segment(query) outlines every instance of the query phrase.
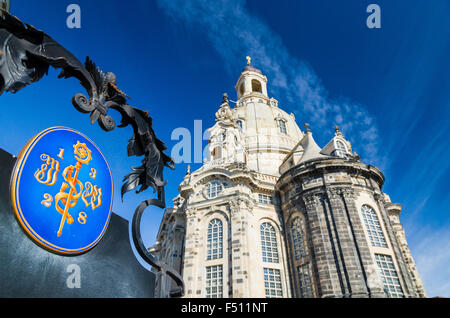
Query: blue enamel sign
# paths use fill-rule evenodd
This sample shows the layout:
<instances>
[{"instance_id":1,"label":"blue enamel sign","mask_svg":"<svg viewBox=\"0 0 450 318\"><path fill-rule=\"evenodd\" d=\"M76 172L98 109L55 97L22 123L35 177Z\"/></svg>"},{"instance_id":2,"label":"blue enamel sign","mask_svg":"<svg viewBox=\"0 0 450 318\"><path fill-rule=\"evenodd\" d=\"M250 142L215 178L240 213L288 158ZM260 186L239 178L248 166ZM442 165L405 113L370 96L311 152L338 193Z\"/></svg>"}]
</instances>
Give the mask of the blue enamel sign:
<instances>
[{"instance_id":1,"label":"blue enamel sign","mask_svg":"<svg viewBox=\"0 0 450 318\"><path fill-rule=\"evenodd\" d=\"M22 150L17 160L11 182L11 199L18 220L21 226L34 241L46 249L63 254L77 254L85 252L92 248L100 241L108 226L111 214L113 191L113 184L111 172L106 160L96 145L88 138L82 134L72 129L63 127L53 127L43 131L30 140Z\"/></svg>"}]
</instances>

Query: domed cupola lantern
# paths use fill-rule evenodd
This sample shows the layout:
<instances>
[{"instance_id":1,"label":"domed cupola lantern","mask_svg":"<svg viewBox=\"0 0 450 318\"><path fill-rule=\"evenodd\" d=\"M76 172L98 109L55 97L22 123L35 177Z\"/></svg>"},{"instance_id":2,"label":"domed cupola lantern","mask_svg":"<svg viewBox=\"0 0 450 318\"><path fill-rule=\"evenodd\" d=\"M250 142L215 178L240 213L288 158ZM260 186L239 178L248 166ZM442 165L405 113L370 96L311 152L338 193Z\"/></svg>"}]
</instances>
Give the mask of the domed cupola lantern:
<instances>
[{"instance_id":1,"label":"domed cupola lantern","mask_svg":"<svg viewBox=\"0 0 450 318\"><path fill-rule=\"evenodd\" d=\"M256 95L262 95L268 98L267 87L267 77L262 74L261 70L256 68L251 65L251 58L247 55L247 64L243 70L236 84L235 88L239 99L245 96Z\"/></svg>"}]
</instances>

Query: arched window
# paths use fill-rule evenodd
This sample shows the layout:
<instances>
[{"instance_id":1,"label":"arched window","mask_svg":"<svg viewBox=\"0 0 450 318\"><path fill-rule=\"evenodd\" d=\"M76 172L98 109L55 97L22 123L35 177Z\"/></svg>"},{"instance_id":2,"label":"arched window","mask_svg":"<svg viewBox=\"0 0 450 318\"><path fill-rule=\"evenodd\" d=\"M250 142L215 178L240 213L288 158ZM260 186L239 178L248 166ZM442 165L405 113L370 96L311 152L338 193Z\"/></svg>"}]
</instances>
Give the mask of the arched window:
<instances>
[{"instance_id":1,"label":"arched window","mask_svg":"<svg viewBox=\"0 0 450 318\"><path fill-rule=\"evenodd\" d=\"M279 261L277 245L276 232L274 228L271 224L266 222L266 223L261 224L260 228L263 262L278 263Z\"/></svg>"},{"instance_id":2,"label":"arched window","mask_svg":"<svg viewBox=\"0 0 450 318\"><path fill-rule=\"evenodd\" d=\"M219 194L223 189L223 185L221 182L217 181L213 181L209 183L206 188L206 193L207 197L211 199L217 197Z\"/></svg>"},{"instance_id":3,"label":"arched window","mask_svg":"<svg viewBox=\"0 0 450 318\"><path fill-rule=\"evenodd\" d=\"M244 87L244 83L242 82L240 86L240 90L239 91L241 97L244 93L245 88Z\"/></svg>"},{"instance_id":4,"label":"arched window","mask_svg":"<svg viewBox=\"0 0 450 318\"><path fill-rule=\"evenodd\" d=\"M240 130L243 131L243 124L242 120L237 120L236 123Z\"/></svg>"},{"instance_id":5,"label":"arched window","mask_svg":"<svg viewBox=\"0 0 450 318\"><path fill-rule=\"evenodd\" d=\"M283 134L287 134L287 130L286 123L283 119L278 119L278 125L281 133Z\"/></svg>"},{"instance_id":6,"label":"arched window","mask_svg":"<svg viewBox=\"0 0 450 318\"><path fill-rule=\"evenodd\" d=\"M217 259L222 258L223 254L223 225L221 220L217 219L214 219L209 222L208 226L207 243L207 260Z\"/></svg>"},{"instance_id":7,"label":"arched window","mask_svg":"<svg viewBox=\"0 0 450 318\"><path fill-rule=\"evenodd\" d=\"M221 159L222 157L222 148L219 146L218 146L213 149L212 154L213 160Z\"/></svg>"},{"instance_id":8,"label":"arched window","mask_svg":"<svg viewBox=\"0 0 450 318\"><path fill-rule=\"evenodd\" d=\"M262 88L261 84L258 80L254 79L251 81L252 87L252 92L257 92L262 93Z\"/></svg>"},{"instance_id":9,"label":"arched window","mask_svg":"<svg viewBox=\"0 0 450 318\"><path fill-rule=\"evenodd\" d=\"M292 221L291 226L291 231L292 245L294 253L295 259L296 260L300 259L302 257L306 256L307 252L305 245L305 240L304 225L303 220L299 217L297 217Z\"/></svg>"},{"instance_id":10,"label":"arched window","mask_svg":"<svg viewBox=\"0 0 450 318\"><path fill-rule=\"evenodd\" d=\"M340 157L345 157L345 156L347 153L347 149L343 142L336 140L336 155Z\"/></svg>"},{"instance_id":11,"label":"arched window","mask_svg":"<svg viewBox=\"0 0 450 318\"><path fill-rule=\"evenodd\" d=\"M377 215L375 211L371 207L367 205L363 205L361 209L362 218L366 228L369 238L369 240L372 246L387 247L387 244Z\"/></svg>"}]
</instances>

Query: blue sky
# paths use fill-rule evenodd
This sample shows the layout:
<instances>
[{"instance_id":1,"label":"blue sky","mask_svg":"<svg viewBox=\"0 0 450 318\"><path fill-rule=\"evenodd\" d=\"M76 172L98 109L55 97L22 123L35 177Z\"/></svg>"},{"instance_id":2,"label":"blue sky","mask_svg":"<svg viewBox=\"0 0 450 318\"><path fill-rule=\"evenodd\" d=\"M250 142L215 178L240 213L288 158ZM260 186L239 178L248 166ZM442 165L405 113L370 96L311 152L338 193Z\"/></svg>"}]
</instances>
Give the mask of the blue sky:
<instances>
[{"instance_id":1,"label":"blue sky","mask_svg":"<svg viewBox=\"0 0 450 318\"><path fill-rule=\"evenodd\" d=\"M246 55L252 56L254 66L262 69L269 79L269 94L279 100L280 107L295 114L300 127L308 121L319 145L324 146L333 135L333 125L338 124L364 162L380 167L386 176L384 191L391 196L392 201L403 205L402 220L410 247L429 296L450 296L450 236L449 197L450 163L449 156L450 72L450 4L447 0L399 1L363 0L267 1L254 0L216 1L158 0L153 1L21 0L12 0L12 12L24 21L44 30L75 54L82 61L87 54L105 71L112 71L118 76L118 87L132 97L131 105L148 110L154 119L154 130L170 149L177 141L171 141L171 132L179 126L193 130L195 119L203 120L203 128L211 127L223 93L227 92L235 101L234 85L244 64ZM90 126L88 116L77 112L71 105L71 96L83 90L76 80L58 80L53 69L47 77L14 95L9 93L0 96L0 146L15 155L34 134L50 126L63 125L82 131L99 145L109 162L115 179L115 188L120 189L122 177L129 172L129 166L140 164L139 158L128 158L126 152L127 141L132 135L131 128L117 128L108 134L95 125ZM113 211L130 220L138 203L153 194L126 194L123 204L116 190ZM144 217L142 229L148 246L154 242L162 214L159 208L150 208ZM179 164L174 171L166 170L168 207L186 171L186 164ZM71 3L80 4L82 12L82 29L67 29L65 8ZM382 29L367 29L366 24L366 6L376 2L381 8Z\"/></svg>"}]
</instances>

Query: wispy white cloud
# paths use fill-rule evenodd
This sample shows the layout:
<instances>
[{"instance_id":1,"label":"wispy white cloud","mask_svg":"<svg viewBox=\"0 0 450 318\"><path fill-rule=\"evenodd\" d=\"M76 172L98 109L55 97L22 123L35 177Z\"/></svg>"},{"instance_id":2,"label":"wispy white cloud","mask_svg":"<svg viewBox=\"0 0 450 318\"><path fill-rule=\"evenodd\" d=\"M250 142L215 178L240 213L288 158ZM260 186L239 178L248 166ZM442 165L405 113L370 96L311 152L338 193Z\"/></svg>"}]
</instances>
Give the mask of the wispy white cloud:
<instances>
[{"instance_id":1,"label":"wispy white cloud","mask_svg":"<svg viewBox=\"0 0 450 318\"><path fill-rule=\"evenodd\" d=\"M339 124L341 129L353 144L353 148L362 155L364 160L383 168L385 160L379 156L378 150L379 142L379 134L375 119L363 105L341 98L331 98L328 92L310 65L305 61L300 60L290 54L281 37L260 19L250 14L246 8L245 0L226 1L222 0L213 1L203 0L195 1L173 0L159 0L158 4L167 14L176 20L186 23L191 27L203 30L205 35L225 62L231 74L235 74L235 70L241 68L244 55L251 55L257 67L261 68L270 79L270 84L274 96L284 96L290 105L287 107L294 112L297 118L307 119L313 128L315 133L324 136L330 137L333 125Z\"/></svg>"},{"instance_id":2,"label":"wispy white cloud","mask_svg":"<svg viewBox=\"0 0 450 318\"><path fill-rule=\"evenodd\" d=\"M437 230L433 228L426 227L416 227L414 231L407 231L414 234L408 237L412 244L409 244L422 280L429 297L438 296L450 297L450 265L450 229L446 228Z\"/></svg>"},{"instance_id":3,"label":"wispy white cloud","mask_svg":"<svg viewBox=\"0 0 450 318\"><path fill-rule=\"evenodd\" d=\"M430 137L426 144L420 145L420 151L414 154L414 158L409 165L409 169L405 170L403 179L398 181L397 186L404 192L403 201L408 203L411 209L405 211L404 226L412 253L426 290L429 296L441 296L450 297L450 237L449 218L446 212L447 208L448 196L441 197L439 204L444 208L437 208L435 203L430 200L438 189L441 178L450 170L450 161L442 158L448 158L448 143L442 142L442 138L449 135L449 126L442 128L438 133ZM427 225L426 218L440 220L439 225L432 227Z\"/></svg>"},{"instance_id":4,"label":"wispy white cloud","mask_svg":"<svg viewBox=\"0 0 450 318\"><path fill-rule=\"evenodd\" d=\"M450 170L450 161L441 159L449 157L448 142L443 142L450 132L450 127L442 125L439 131L434 135L430 135L425 144L417 144L418 151L412 157L408 165L404 167L403 178L397 181L397 186L400 191L404 192L403 197L404 202L407 202L416 206L413 213L408 213L409 222L417 222L415 217L422 213L426 203L431 195L435 192L440 180Z\"/></svg>"}]
</instances>

